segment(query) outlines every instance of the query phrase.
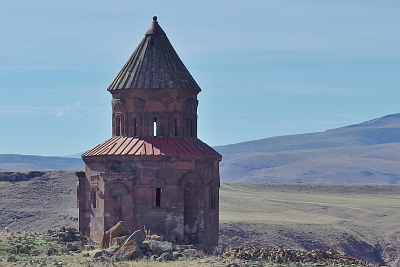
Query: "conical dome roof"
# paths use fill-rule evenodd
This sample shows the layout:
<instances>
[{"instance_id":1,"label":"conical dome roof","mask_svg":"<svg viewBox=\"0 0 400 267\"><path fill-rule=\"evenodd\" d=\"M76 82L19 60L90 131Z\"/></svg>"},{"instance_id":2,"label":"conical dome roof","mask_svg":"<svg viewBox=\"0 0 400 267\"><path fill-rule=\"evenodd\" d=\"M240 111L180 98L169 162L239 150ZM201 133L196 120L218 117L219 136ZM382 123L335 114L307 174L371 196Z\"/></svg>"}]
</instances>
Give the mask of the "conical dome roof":
<instances>
[{"instance_id":1,"label":"conical dome roof","mask_svg":"<svg viewBox=\"0 0 400 267\"><path fill-rule=\"evenodd\" d=\"M202 91L182 62L171 44L162 28L158 25L157 17L153 17L153 22L140 43L126 63L117 76L108 88L108 91L127 89L189 89Z\"/></svg>"}]
</instances>

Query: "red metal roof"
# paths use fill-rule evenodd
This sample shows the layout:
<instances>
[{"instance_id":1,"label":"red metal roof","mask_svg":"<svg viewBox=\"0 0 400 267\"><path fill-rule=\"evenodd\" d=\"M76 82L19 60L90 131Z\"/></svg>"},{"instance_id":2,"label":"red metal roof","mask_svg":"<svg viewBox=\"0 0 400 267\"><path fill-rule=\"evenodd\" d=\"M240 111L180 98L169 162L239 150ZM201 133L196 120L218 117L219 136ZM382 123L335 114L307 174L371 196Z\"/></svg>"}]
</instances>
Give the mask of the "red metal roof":
<instances>
[{"instance_id":1,"label":"red metal roof","mask_svg":"<svg viewBox=\"0 0 400 267\"><path fill-rule=\"evenodd\" d=\"M191 137L124 137L120 136L118 137L113 137L91 149L83 154L82 157L103 156L107 155L122 156L182 156L205 157L214 157L221 158L222 156L212 148L197 138Z\"/></svg>"}]
</instances>

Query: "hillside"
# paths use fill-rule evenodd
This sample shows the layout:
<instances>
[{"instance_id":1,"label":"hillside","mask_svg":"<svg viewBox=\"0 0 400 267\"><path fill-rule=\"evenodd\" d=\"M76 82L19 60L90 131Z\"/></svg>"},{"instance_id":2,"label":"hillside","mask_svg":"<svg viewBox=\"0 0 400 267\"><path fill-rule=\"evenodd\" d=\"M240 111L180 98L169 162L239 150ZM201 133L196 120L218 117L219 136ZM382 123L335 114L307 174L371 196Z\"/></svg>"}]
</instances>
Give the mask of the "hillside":
<instances>
[{"instance_id":1,"label":"hillside","mask_svg":"<svg viewBox=\"0 0 400 267\"><path fill-rule=\"evenodd\" d=\"M312 133L268 138L235 144L215 147L217 151L224 156L220 165L220 175L223 182L245 181L258 182L303 182L377 184L400 184L400 114L393 114L387 116L362 123L316 133ZM49 157L2 154L0 158L0 172L44 170L76 170L84 168L82 160L74 155L70 157Z\"/></svg>"},{"instance_id":2,"label":"hillside","mask_svg":"<svg viewBox=\"0 0 400 267\"><path fill-rule=\"evenodd\" d=\"M79 170L83 169L83 162L80 158L57 157L39 156L29 155L7 154L0 154L0 172L30 171L47 170Z\"/></svg>"},{"instance_id":3,"label":"hillside","mask_svg":"<svg viewBox=\"0 0 400 267\"><path fill-rule=\"evenodd\" d=\"M77 226L76 191L76 185L77 179L74 172L52 171L54 172L36 172L37 175L30 175L29 179L20 179L16 183L12 180L0 179L0 226L2 230L6 225L11 229L20 230L37 231L41 232L50 229L58 228L62 226Z\"/></svg>"},{"instance_id":4,"label":"hillside","mask_svg":"<svg viewBox=\"0 0 400 267\"><path fill-rule=\"evenodd\" d=\"M394 261L400 253L400 227L398 223L400 216L400 185L345 185L294 183L222 183L220 191L220 243L221 249L246 245L256 247L271 248L275 247L310 250L315 249L333 249L363 260L380 263ZM45 172L36 177L16 182L10 181L0 181L0 228L7 227L13 231L22 230L33 232L44 232L50 229L58 229L62 226L77 227L76 188L76 177L74 172Z\"/></svg>"},{"instance_id":5,"label":"hillside","mask_svg":"<svg viewBox=\"0 0 400 267\"><path fill-rule=\"evenodd\" d=\"M274 181L289 182L353 183L400 184L400 114L394 114L362 123L315 133L275 137L229 145L214 147L217 151L223 155L223 159L220 165L221 180L225 182L239 181L268 182Z\"/></svg>"}]
</instances>

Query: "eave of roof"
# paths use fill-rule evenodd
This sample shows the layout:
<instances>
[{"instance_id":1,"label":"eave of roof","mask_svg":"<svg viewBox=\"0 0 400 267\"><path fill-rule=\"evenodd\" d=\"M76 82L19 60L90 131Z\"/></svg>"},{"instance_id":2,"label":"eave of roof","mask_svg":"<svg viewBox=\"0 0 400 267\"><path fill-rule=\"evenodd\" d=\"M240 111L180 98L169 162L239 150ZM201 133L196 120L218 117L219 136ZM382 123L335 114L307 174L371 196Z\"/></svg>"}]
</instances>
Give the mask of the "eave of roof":
<instances>
[{"instance_id":1,"label":"eave of roof","mask_svg":"<svg viewBox=\"0 0 400 267\"><path fill-rule=\"evenodd\" d=\"M157 156L198 157L218 158L222 158L222 156L212 148L197 138L191 137L124 137L120 136L118 137L113 137L98 145L92 149L82 154L82 158L86 158L102 156Z\"/></svg>"},{"instance_id":2,"label":"eave of roof","mask_svg":"<svg viewBox=\"0 0 400 267\"><path fill-rule=\"evenodd\" d=\"M153 22L140 43L107 90L111 92L116 90L129 89L191 89L200 92L200 88L183 63L180 59L163 30L158 23L157 17L153 17Z\"/></svg>"}]
</instances>

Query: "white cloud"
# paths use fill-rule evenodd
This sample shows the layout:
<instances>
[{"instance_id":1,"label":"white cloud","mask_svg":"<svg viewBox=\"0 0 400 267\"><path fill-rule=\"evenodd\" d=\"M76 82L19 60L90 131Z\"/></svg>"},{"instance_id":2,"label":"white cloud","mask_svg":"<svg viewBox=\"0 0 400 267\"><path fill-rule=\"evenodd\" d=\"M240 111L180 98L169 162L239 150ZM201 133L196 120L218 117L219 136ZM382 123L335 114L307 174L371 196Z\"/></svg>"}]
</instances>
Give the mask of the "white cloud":
<instances>
[{"instance_id":1,"label":"white cloud","mask_svg":"<svg viewBox=\"0 0 400 267\"><path fill-rule=\"evenodd\" d=\"M69 104L69 103L63 106L54 108L57 117L60 117L68 115L72 115L76 118L77 117L81 117L82 115L82 113L91 113L94 111L89 108L91 107L85 107L82 102L75 102L77 103Z\"/></svg>"},{"instance_id":2,"label":"white cloud","mask_svg":"<svg viewBox=\"0 0 400 267\"><path fill-rule=\"evenodd\" d=\"M66 114L69 114L71 112L71 108L69 104L65 105L64 107L56 108L55 109L57 118L58 117L60 117Z\"/></svg>"}]
</instances>

